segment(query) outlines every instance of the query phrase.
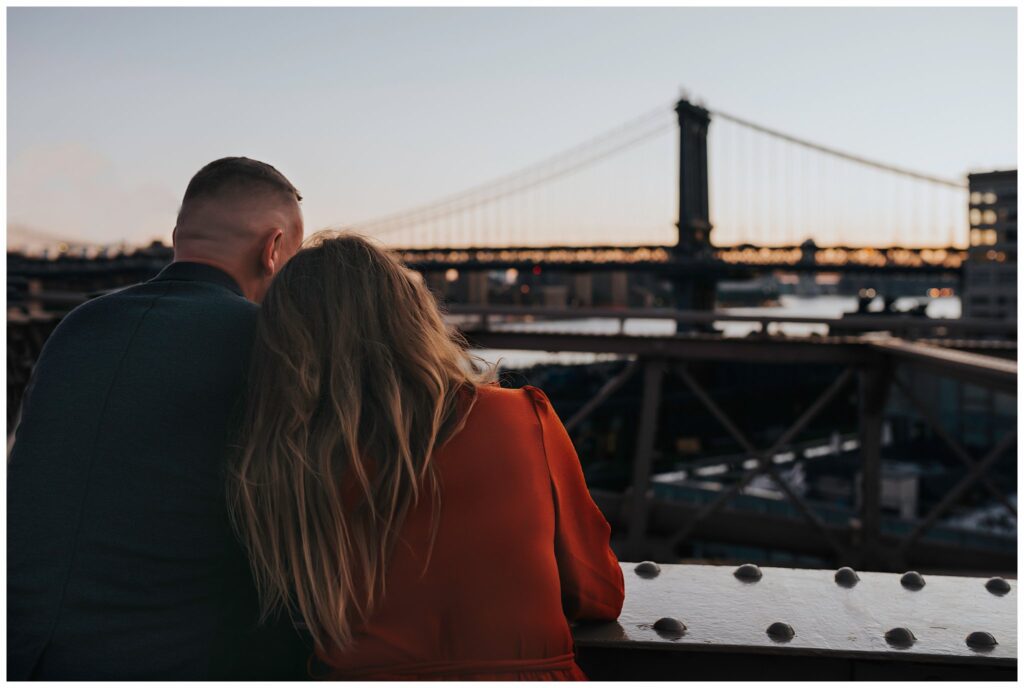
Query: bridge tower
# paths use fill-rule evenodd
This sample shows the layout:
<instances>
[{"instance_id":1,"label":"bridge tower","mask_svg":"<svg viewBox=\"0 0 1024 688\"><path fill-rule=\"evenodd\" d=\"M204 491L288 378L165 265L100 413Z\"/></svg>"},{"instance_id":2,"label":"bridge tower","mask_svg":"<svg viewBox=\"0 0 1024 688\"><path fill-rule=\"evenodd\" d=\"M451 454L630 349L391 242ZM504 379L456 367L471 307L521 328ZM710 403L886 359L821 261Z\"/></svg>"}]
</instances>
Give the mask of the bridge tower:
<instances>
[{"instance_id":1,"label":"bridge tower","mask_svg":"<svg viewBox=\"0 0 1024 688\"><path fill-rule=\"evenodd\" d=\"M711 245L710 236L712 228L709 213L707 138L710 115L706 109L681 98L676 105L680 135L678 240L673 257L684 262L711 258ZM675 307L684 310L713 310L715 299L715 278L695 271L675 281Z\"/></svg>"}]
</instances>

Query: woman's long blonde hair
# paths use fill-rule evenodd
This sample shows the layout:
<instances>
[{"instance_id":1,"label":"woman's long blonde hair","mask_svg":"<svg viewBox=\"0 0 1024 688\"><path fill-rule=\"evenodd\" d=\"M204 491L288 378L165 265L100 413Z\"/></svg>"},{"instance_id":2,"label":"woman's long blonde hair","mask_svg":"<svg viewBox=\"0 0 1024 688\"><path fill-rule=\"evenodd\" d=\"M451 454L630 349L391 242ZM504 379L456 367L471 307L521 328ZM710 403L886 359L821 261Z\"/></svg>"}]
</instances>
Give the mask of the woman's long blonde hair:
<instances>
[{"instance_id":1,"label":"woman's long blonde hair","mask_svg":"<svg viewBox=\"0 0 1024 688\"><path fill-rule=\"evenodd\" d=\"M432 500L435 530L440 506L440 486L430 455L459 429L475 397L476 386L494 375L477 369L461 340L445 323L422 278L366 239L352 234L316 234L276 277L262 303L252 357L242 435L229 475L229 500L235 525L248 548L265 618L282 609L301 614L319 649L343 649L352 642L352 623L367 616L383 592L390 551L409 508L427 493Z\"/></svg>"}]
</instances>

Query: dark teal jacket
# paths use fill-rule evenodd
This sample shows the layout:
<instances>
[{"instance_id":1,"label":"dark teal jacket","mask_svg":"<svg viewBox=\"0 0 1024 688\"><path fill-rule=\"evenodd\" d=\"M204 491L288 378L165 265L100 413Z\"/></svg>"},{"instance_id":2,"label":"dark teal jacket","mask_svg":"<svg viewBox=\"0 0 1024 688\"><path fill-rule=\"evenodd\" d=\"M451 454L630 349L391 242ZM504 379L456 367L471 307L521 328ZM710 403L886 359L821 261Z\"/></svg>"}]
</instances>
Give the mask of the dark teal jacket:
<instances>
[{"instance_id":1,"label":"dark teal jacket","mask_svg":"<svg viewBox=\"0 0 1024 688\"><path fill-rule=\"evenodd\" d=\"M33 372L8 468L7 679L139 679L302 678L308 650L287 619L258 628L256 595L244 552L231 530L226 507L224 470L232 424L238 415L258 307L245 299L232 277L210 266L183 262L170 265L150 281L89 301L68 314L49 338Z\"/></svg>"}]
</instances>

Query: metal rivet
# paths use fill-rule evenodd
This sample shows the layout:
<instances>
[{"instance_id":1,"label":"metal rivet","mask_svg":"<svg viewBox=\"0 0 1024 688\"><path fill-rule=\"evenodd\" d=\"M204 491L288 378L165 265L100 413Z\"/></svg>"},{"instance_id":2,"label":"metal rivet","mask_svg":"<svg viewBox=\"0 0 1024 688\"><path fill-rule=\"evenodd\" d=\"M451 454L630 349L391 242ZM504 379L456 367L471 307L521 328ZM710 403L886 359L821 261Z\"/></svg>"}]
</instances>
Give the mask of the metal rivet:
<instances>
[{"instance_id":1,"label":"metal rivet","mask_svg":"<svg viewBox=\"0 0 1024 688\"><path fill-rule=\"evenodd\" d=\"M902 575L900 581L903 587L913 590L919 590L925 586L925 581L922 575L915 571L908 571Z\"/></svg>"},{"instance_id":2,"label":"metal rivet","mask_svg":"<svg viewBox=\"0 0 1024 688\"><path fill-rule=\"evenodd\" d=\"M1004 579L1000 577L993 577L986 582L985 587L990 593L1001 596L1007 594L1011 589L1010 584Z\"/></svg>"},{"instance_id":3,"label":"metal rivet","mask_svg":"<svg viewBox=\"0 0 1024 688\"><path fill-rule=\"evenodd\" d=\"M795 636L795 631L790 625L782 622L773 622L768 628L766 632L773 640L781 641L783 642L788 641Z\"/></svg>"},{"instance_id":4,"label":"metal rivet","mask_svg":"<svg viewBox=\"0 0 1024 688\"><path fill-rule=\"evenodd\" d=\"M849 567L842 567L835 572L835 582L842 587L853 587L860 581L859 577L855 570Z\"/></svg>"},{"instance_id":5,"label":"metal rivet","mask_svg":"<svg viewBox=\"0 0 1024 688\"><path fill-rule=\"evenodd\" d=\"M891 645L898 647L908 647L912 645L916 642L916 638L912 632L907 628L901 627L897 627L885 632L885 640Z\"/></svg>"},{"instance_id":6,"label":"metal rivet","mask_svg":"<svg viewBox=\"0 0 1024 688\"><path fill-rule=\"evenodd\" d=\"M758 566L749 563L739 566L734 572L734 576L738 579L749 582L756 582L762 578L762 572Z\"/></svg>"},{"instance_id":7,"label":"metal rivet","mask_svg":"<svg viewBox=\"0 0 1024 688\"><path fill-rule=\"evenodd\" d=\"M637 565L634 570L637 575L646 578L653 578L659 575L660 571L660 567L656 563L649 561L644 561Z\"/></svg>"},{"instance_id":8,"label":"metal rivet","mask_svg":"<svg viewBox=\"0 0 1024 688\"><path fill-rule=\"evenodd\" d=\"M658 619L653 626L655 631L662 635L667 637L678 638L685 634L687 627L680 621L676 619L668 617Z\"/></svg>"},{"instance_id":9,"label":"metal rivet","mask_svg":"<svg viewBox=\"0 0 1024 688\"><path fill-rule=\"evenodd\" d=\"M980 650L989 650L998 644L993 635L987 632L980 631L976 631L969 634L966 639L966 644L973 649Z\"/></svg>"}]
</instances>

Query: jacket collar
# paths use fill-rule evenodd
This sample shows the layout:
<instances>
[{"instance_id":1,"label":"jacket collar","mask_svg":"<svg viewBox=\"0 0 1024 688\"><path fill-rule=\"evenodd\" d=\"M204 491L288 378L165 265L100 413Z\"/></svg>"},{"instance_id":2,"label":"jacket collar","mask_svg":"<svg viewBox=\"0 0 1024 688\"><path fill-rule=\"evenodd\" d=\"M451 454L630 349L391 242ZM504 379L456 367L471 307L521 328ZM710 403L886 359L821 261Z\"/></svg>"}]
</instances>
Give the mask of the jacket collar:
<instances>
[{"instance_id":1,"label":"jacket collar","mask_svg":"<svg viewBox=\"0 0 1024 688\"><path fill-rule=\"evenodd\" d=\"M182 261L176 261L168 265L150 281L162 281L166 280L207 282L226 288L244 298L244 294L235 279L221 269L201 263Z\"/></svg>"}]
</instances>

